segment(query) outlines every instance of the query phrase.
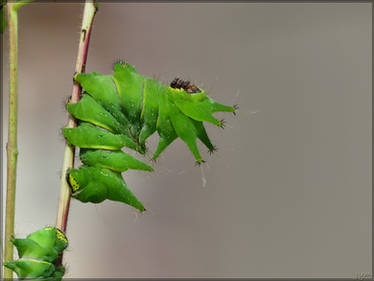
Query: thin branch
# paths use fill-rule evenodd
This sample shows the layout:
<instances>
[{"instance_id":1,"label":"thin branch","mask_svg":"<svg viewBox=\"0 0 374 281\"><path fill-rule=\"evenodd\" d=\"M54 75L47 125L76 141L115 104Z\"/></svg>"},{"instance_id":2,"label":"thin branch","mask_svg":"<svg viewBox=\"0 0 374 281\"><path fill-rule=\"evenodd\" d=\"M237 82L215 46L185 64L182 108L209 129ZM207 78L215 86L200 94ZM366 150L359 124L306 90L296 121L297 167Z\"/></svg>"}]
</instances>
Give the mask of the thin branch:
<instances>
[{"instance_id":1,"label":"thin branch","mask_svg":"<svg viewBox=\"0 0 374 281\"><path fill-rule=\"evenodd\" d=\"M66 180L67 172L74 164L74 159L75 147L67 143L66 142L61 179L59 200L56 227L66 233L67 222L69 210L71 193L70 194L70 189ZM90 37L94 18L96 11L96 7L94 1L86 0L84 7L82 25L77 58L76 62L75 73L81 73L85 71L85 67L87 56ZM74 82L70 102L75 103L80 100L81 92L81 86L76 82ZM66 128L72 128L76 126L74 119L70 116Z\"/></svg>"},{"instance_id":2,"label":"thin branch","mask_svg":"<svg viewBox=\"0 0 374 281\"><path fill-rule=\"evenodd\" d=\"M9 119L7 151L7 188L6 201L5 236L4 258L4 262L12 261L14 256L14 250L13 245L10 240L14 233L15 204L16 184L16 176L18 152L17 144L18 98L18 13L18 9L24 5L33 1L34 0L26 0L13 3L9 2L6 6L8 20L9 36L9 61L10 65L9 80ZM4 278L10 280L13 278L13 272L9 269L5 267L4 274Z\"/></svg>"},{"instance_id":3,"label":"thin branch","mask_svg":"<svg viewBox=\"0 0 374 281\"><path fill-rule=\"evenodd\" d=\"M9 55L10 65L9 100L9 125L8 132L7 155L7 183L6 206L5 238L4 262L8 262L13 260L13 245L10 240L14 233L15 202L17 158L18 154L17 145L17 113L18 109L17 92L17 79L18 71L17 67L18 61L18 22L17 9L14 9L14 3L8 3L7 6L8 24L9 32L9 47L10 53ZM4 269L4 278L11 280L13 277L13 272L9 269Z\"/></svg>"}]
</instances>

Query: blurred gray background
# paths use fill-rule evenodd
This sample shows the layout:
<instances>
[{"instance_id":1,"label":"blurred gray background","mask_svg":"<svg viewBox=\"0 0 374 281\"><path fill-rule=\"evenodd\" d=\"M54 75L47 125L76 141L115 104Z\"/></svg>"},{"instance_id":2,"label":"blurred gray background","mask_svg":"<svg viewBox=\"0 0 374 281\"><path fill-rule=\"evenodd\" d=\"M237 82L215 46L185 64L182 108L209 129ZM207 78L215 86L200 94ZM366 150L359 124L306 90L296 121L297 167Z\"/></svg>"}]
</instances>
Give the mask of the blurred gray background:
<instances>
[{"instance_id":1,"label":"blurred gray background","mask_svg":"<svg viewBox=\"0 0 374 281\"><path fill-rule=\"evenodd\" d=\"M226 118L228 126L224 130L208 125L208 132L219 150L210 157L203 147L203 156L207 161L203 168L195 167L192 155L180 139L167 149L155 166L155 173L132 171L125 173L125 180L149 211L141 215L128 206L108 201L100 205L86 204L72 200L67 234L71 244L65 254L68 277L354 277L359 273L371 273L371 3L293 3L244 3L188 4L177 3L159 4L101 3L95 19L86 72L111 73L112 62L122 58L135 66L139 72L167 83L177 75L190 79L205 88L214 99L226 104L239 104L240 110L237 118L230 114L217 114L221 118ZM43 226L55 224L64 142L60 129L66 124L65 99L70 95L81 20L82 4L39 4L26 5L20 10L19 103L19 153L16 220L16 235L21 237ZM6 142L8 103L8 33L4 37L3 85L4 147ZM158 137L156 133L150 142L151 152Z\"/></svg>"}]
</instances>

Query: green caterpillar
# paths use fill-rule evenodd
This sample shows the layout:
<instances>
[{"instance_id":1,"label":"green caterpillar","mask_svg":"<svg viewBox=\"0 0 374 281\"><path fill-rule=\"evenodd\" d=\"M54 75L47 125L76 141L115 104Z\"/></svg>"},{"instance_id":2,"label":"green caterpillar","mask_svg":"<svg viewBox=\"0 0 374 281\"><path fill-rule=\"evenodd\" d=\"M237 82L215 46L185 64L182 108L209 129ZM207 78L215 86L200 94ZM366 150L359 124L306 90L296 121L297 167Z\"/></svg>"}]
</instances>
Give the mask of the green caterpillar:
<instances>
[{"instance_id":1,"label":"green caterpillar","mask_svg":"<svg viewBox=\"0 0 374 281\"><path fill-rule=\"evenodd\" d=\"M61 280L64 274L65 270L62 265L56 266L55 264L58 259L59 255L68 245L68 241L64 233L55 227L46 227L28 235L25 239L20 239L12 238L12 242L17 249L18 253L19 259L11 262L4 263L4 266L14 271L20 279L29 278L33 278L38 280L53 281Z\"/></svg>"},{"instance_id":2,"label":"green caterpillar","mask_svg":"<svg viewBox=\"0 0 374 281\"><path fill-rule=\"evenodd\" d=\"M144 206L127 187L120 173L130 169L153 171L152 167L121 151L124 146L142 154L146 153L146 139L157 131L160 138L152 159L155 160L175 139L180 138L185 142L199 164L204 162L200 154L196 140L199 139L212 153L215 149L209 138L202 122L206 121L220 127L224 127L224 121L215 119L212 114L216 112L235 112L237 108L220 104L211 99L204 90L189 82L177 78L172 81L169 86L138 74L133 66L124 62L119 62L114 65L114 73L110 75L105 75L94 72L87 74L77 74L74 78L84 90L81 99L78 103L68 103L67 110L80 124L75 128L64 128L62 132L67 141L73 145L80 147L80 158L83 164L79 169L71 169L67 174L67 180L71 188L73 197L83 202L99 203L106 199L123 202L141 211L145 210Z\"/></svg>"}]
</instances>

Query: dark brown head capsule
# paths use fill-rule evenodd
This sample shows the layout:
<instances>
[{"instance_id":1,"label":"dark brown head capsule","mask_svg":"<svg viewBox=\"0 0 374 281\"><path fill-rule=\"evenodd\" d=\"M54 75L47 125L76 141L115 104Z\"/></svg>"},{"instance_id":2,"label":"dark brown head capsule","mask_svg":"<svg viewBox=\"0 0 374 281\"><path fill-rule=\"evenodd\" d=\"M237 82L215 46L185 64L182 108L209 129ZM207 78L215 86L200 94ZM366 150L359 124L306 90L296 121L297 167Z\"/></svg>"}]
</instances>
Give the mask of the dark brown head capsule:
<instances>
[{"instance_id":1,"label":"dark brown head capsule","mask_svg":"<svg viewBox=\"0 0 374 281\"><path fill-rule=\"evenodd\" d=\"M187 89L190 84L190 81L183 81L182 83L182 87L183 89Z\"/></svg>"},{"instance_id":2,"label":"dark brown head capsule","mask_svg":"<svg viewBox=\"0 0 374 281\"><path fill-rule=\"evenodd\" d=\"M177 84L179 79L177 76L176 78L174 78L170 84L170 87L173 88L177 88Z\"/></svg>"},{"instance_id":3,"label":"dark brown head capsule","mask_svg":"<svg viewBox=\"0 0 374 281\"><path fill-rule=\"evenodd\" d=\"M183 89L188 93L199 93L200 91L196 85L187 80L185 81L177 77L175 79L174 78L170 84L170 87L173 88L179 89Z\"/></svg>"}]
</instances>

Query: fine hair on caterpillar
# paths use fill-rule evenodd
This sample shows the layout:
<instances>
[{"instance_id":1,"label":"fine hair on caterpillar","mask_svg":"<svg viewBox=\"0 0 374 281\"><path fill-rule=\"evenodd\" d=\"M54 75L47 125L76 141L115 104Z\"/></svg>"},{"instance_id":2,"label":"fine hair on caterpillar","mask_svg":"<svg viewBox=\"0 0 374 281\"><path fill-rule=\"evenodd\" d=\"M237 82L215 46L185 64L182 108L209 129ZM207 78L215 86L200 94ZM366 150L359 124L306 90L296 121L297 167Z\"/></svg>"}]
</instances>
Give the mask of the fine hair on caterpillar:
<instances>
[{"instance_id":1,"label":"fine hair on caterpillar","mask_svg":"<svg viewBox=\"0 0 374 281\"><path fill-rule=\"evenodd\" d=\"M223 130L225 128L226 124L226 120L225 119L221 119L220 122L221 124L218 126L221 127Z\"/></svg>"}]
</instances>

